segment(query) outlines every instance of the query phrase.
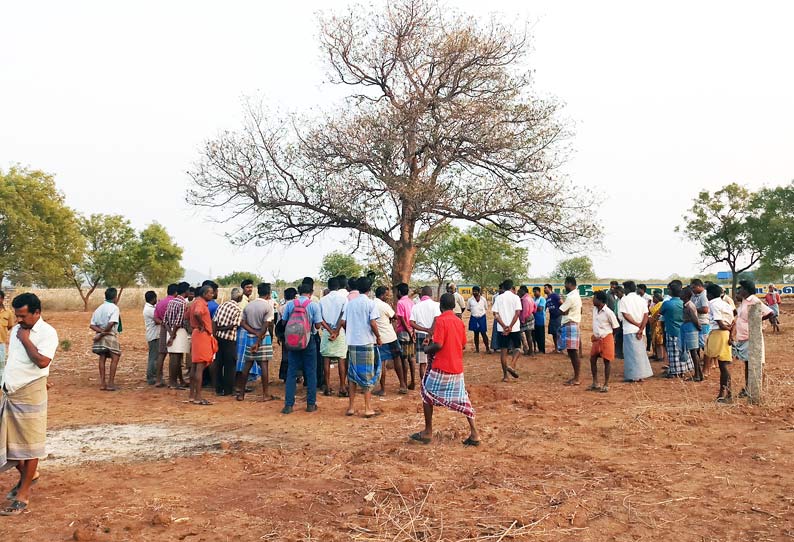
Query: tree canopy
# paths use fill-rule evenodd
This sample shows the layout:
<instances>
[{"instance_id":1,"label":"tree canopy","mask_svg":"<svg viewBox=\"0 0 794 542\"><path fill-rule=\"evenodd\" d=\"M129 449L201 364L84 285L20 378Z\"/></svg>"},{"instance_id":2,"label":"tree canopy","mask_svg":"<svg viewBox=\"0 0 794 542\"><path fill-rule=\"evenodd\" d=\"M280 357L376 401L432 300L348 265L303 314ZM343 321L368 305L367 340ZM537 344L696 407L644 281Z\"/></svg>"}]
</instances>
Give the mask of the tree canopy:
<instances>
[{"instance_id":1,"label":"tree canopy","mask_svg":"<svg viewBox=\"0 0 794 542\"><path fill-rule=\"evenodd\" d=\"M573 257L559 261L550 276L553 280L561 282L567 277L571 276L577 279L577 282L589 282L594 281L598 278L593 268L592 262L589 256Z\"/></svg>"},{"instance_id":2,"label":"tree canopy","mask_svg":"<svg viewBox=\"0 0 794 542\"><path fill-rule=\"evenodd\" d=\"M332 277L342 275L349 277L357 277L361 275L363 271L363 267L352 255L336 251L328 253L324 256L320 270L320 276L325 280Z\"/></svg>"},{"instance_id":3,"label":"tree canopy","mask_svg":"<svg viewBox=\"0 0 794 542\"><path fill-rule=\"evenodd\" d=\"M242 281L250 279L256 284L263 282L263 278L257 274L248 272L235 271L226 275L217 277L215 280L219 285L224 287L235 286L239 287Z\"/></svg>"},{"instance_id":4,"label":"tree canopy","mask_svg":"<svg viewBox=\"0 0 794 542\"><path fill-rule=\"evenodd\" d=\"M183 253L183 249L177 245L164 227L157 222L153 222L140 232L139 237L140 248L139 261L140 274L145 283L156 287L160 287L179 280L184 274L184 269L180 266Z\"/></svg>"},{"instance_id":5,"label":"tree canopy","mask_svg":"<svg viewBox=\"0 0 794 542\"><path fill-rule=\"evenodd\" d=\"M557 170L565 159L570 132L554 98L540 98L533 88L526 54L531 44L526 33L494 20L484 23L428 0L399 0L379 10L356 7L343 14L321 17L319 47L328 64L329 80L350 90L345 103L313 118L295 116L280 120L263 108L248 105L244 127L206 143L200 160L190 172L194 185L187 198L195 205L212 207L218 218L239 225L232 237L236 242L279 243L310 242L330 231L344 230L356 246L364 241L378 244L392 256L392 283L409 281L418 252L432 246L438 230L455 219L486 227L493 236L516 242L534 237L558 245L582 242L601 233L589 210L593 199L579 188L576 198L560 198L574 189Z\"/></svg>"},{"instance_id":6,"label":"tree canopy","mask_svg":"<svg viewBox=\"0 0 794 542\"><path fill-rule=\"evenodd\" d=\"M746 188L734 182L712 193L705 190L701 191L695 199L692 206L684 217L684 224L675 229L700 246L701 250L700 254L705 268L722 263L726 264L732 273L732 291L735 291L739 278L739 274L750 269L760 261L765 248L759 241L762 236L764 227L759 217L758 208L759 200Z\"/></svg>"},{"instance_id":7,"label":"tree canopy","mask_svg":"<svg viewBox=\"0 0 794 542\"><path fill-rule=\"evenodd\" d=\"M486 287L495 287L508 277L517 283L527 279L529 265L527 248L518 245L503 238L488 228L472 227L460 235L457 242L459 249L455 254L454 263L464 281Z\"/></svg>"},{"instance_id":8,"label":"tree canopy","mask_svg":"<svg viewBox=\"0 0 794 542\"><path fill-rule=\"evenodd\" d=\"M63 195L57 190L53 177L43 171L13 167L7 172L0 171L0 284L5 277L16 283L27 285L35 284L47 287L63 286L68 281L63 269L78 262L85 244L79 230L77 218L73 210L66 206Z\"/></svg>"}]
</instances>

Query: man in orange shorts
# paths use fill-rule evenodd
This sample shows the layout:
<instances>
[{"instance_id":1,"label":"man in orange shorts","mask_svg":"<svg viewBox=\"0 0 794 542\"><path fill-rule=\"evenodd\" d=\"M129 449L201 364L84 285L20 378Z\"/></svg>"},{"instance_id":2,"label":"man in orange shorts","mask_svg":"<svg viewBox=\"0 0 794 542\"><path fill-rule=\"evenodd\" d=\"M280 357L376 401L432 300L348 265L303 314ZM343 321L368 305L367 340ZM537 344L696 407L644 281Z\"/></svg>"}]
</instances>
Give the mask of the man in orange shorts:
<instances>
[{"instance_id":1,"label":"man in orange shorts","mask_svg":"<svg viewBox=\"0 0 794 542\"><path fill-rule=\"evenodd\" d=\"M605 291L595 291L593 302L593 333L590 360L593 382L587 391L598 391L604 393L608 392L608 383L610 375L610 362L615 358L615 344L613 330L620 327L615 314L606 304L607 298ZM599 356L604 360L604 386L598 386L598 369L597 364Z\"/></svg>"}]
</instances>

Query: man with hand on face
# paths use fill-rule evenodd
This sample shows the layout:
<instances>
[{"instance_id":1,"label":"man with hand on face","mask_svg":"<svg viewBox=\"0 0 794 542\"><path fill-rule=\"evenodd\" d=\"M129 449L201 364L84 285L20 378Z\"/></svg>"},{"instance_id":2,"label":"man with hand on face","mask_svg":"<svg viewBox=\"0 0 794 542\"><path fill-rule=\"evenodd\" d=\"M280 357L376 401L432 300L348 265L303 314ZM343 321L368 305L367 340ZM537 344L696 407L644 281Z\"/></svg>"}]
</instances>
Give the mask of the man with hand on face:
<instances>
[{"instance_id":1,"label":"man with hand on face","mask_svg":"<svg viewBox=\"0 0 794 542\"><path fill-rule=\"evenodd\" d=\"M7 495L8 505L0 511L0 515L18 515L27 509L30 500L31 486L38 478L37 466L40 459L46 457L47 395L47 380L50 365L59 344L57 332L41 318L41 303L37 296L31 293L24 293L14 298L12 304L17 324L11 331L9 349L0 403L0 471L15 466L21 475L19 481Z\"/></svg>"}]
</instances>

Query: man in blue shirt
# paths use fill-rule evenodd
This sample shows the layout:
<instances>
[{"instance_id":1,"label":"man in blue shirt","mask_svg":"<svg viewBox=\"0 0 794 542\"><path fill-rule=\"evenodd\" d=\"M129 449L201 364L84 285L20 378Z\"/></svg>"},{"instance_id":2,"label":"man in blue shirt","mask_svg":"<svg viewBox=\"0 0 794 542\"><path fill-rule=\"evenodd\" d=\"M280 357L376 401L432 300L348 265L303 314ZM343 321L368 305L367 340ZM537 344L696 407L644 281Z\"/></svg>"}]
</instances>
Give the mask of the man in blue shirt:
<instances>
[{"instance_id":1,"label":"man in blue shirt","mask_svg":"<svg viewBox=\"0 0 794 542\"><path fill-rule=\"evenodd\" d=\"M306 348L302 350L288 350L288 364L285 394L285 405L282 411L283 415L292 413L295 400L297 370L302 368L307 389L307 412L313 412L317 410L316 400L317 384L317 344L314 337L321 325L322 319L320 305L311 301L312 289L312 284L305 282L299 286L299 298L289 301L285 307L283 318L288 323L297 302L301 306L305 306L312 328L310 337Z\"/></svg>"},{"instance_id":2,"label":"man in blue shirt","mask_svg":"<svg viewBox=\"0 0 794 542\"><path fill-rule=\"evenodd\" d=\"M554 347L554 352L558 351L558 344L559 332L561 325L562 314L559 308L561 306L562 302L559 294L555 293L551 284L545 284L544 289L546 296L546 308L549 313L549 317L548 334L552 336Z\"/></svg>"},{"instance_id":3,"label":"man in blue shirt","mask_svg":"<svg viewBox=\"0 0 794 542\"><path fill-rule=\"evenodd\" d=\"M539 353L545 353L545 318L546 300L541 294L540 287L533 287L533 295L536 308L534 316L535 320L535 326L533 332L533 340Z\"/></svg>"}]
</instances>

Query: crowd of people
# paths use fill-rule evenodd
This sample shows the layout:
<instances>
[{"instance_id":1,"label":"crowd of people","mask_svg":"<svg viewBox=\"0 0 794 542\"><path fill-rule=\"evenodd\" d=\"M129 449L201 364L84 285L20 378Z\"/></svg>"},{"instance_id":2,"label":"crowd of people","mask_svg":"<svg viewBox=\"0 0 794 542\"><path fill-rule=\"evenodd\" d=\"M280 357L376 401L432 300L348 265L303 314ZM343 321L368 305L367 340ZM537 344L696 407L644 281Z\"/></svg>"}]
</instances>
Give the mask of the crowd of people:
<instances>
[{"instance_id":1,"label":"crowd of people","mask_svg":"<svg viewBox=\"0 0 794 542\"><path fill-rule=\"evenodd\" d=\"M416 389L417 372L425 425L409 439L425 444L432 442L433 407L441 406L465 415L470 432L463 445L479 446L480 439L464 378L463 354L468 340L462 316L469 311L468 328L473 334L475 352L498 353L504 383L520 377L517 364L520 357L547 353L546 334L550 335L550 353L567 353L574 374L564 385L581 386L582 328L583 303L574 277L566 278L562 297L550 284L529 288L505 279L491 299L476 285L467 301L451 283L437 301L428 285L412 292L405 282L391 290L381 285L372 291L372 278L330 277L321 297L316 297L314 280L307 276L297 288L286 288L279 304L269 284L244 280L223 303L218 304L219 286L210 280L195 288L184 282L168 285L166 297L158 300L155 291L146 291L143 315L148 352L146 379L151 387L189 390L186 402L204 407L213 404L203 396L206 383L218 395L244 401L253 381L261 379L263 401L279 399L269 393L269 362L274 360L274 344L281 345L279 378L285 382L284 415L293 413L298 384L306 387L306 412L317 412L317 392L347 398L346 416L356 416L356 394L363 395L363 417L378 416L371 396L385 394L387 370L395 370L400 395ZM758 304L762 316L779 332L780 296L772 284L762 302L752 281L742 279L733 299L718 285L693 279L688 286L674 279L662 293L630 280L593 293L590 361L592 383L587 390L608 393L613 360L624 359L623 381L640 382L654 375L650 360L665 361L665 377L706 381L713 367L720 368L719 403L733 402L730 366L733 360L745 363L745 386L738 395L747 396L751 308ZM45 456L47 376L59 342L56 330L41 318L41 302L32 292L15 296L10 312L0 291L0 374L3 392L0 407L0 471L16 467L20 480L6 496L9 502L0 515L16 515L26 511L32 485L38 480L38 460ZM116 288L107 288L104 303L93 312L89 327L93 333L92 352L97 355L101 391L116 391L115 377L122 352L118 336L123 329ZM333 390L333 368L338 374L338 390ZM488 313L494 318L489 340ZM168 384L163 372L168 358ZM599 377L599 359L603 365L603 377Z\"/></svg>"}]
</instances>

